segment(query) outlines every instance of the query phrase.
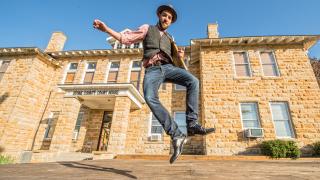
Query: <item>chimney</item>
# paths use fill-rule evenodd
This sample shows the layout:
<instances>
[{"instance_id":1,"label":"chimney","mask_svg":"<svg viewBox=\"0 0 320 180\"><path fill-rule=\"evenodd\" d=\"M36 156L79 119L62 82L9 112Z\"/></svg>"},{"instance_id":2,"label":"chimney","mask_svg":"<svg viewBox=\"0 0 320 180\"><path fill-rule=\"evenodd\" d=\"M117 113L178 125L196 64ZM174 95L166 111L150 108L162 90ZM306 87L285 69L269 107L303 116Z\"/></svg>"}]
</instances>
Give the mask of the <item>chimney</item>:
<instances>
[{"instance_id":1,"label":"chimney","mask_svg":"<svg viewBox=\"0 0 320 180\"><path fill-rule=\"evenodd\" d=\"M51 52L58 51L62 51L66 40L67 39L66 35L62 32L53 32L49 42L46 49L45 48L45 52Z\"/></svg>"},{"instance_id":2,"label":"chimney","mask_svg":"<svg viewBox=\"0 0 320 180\"><path fill-rule=\"evenodd\" d=\"M208 33L208 38L219 38L218 25L217 23L212 23L214 24L208 24L207 35Z\"/></svg>"}]
</instances>

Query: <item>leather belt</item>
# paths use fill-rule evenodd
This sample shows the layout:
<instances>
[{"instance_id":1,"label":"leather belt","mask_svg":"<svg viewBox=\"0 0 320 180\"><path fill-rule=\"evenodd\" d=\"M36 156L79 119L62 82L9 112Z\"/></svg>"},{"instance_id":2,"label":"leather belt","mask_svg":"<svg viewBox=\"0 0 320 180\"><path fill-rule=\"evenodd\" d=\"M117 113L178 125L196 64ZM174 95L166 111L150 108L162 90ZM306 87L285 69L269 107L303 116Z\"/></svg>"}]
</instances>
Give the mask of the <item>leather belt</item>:
<instances>
[{"instance_id":1,"label":"leather belt","mask_svg":"<svg viewBox=\"0 0 320 180\"><path fill-rule=\"evenodd\" d=\"M159 60L157 61L153 64L148 65L146 68L153 67L154 66L158 66L168 64L170 63L165 61Z\"/></svg>"}]
</instances>

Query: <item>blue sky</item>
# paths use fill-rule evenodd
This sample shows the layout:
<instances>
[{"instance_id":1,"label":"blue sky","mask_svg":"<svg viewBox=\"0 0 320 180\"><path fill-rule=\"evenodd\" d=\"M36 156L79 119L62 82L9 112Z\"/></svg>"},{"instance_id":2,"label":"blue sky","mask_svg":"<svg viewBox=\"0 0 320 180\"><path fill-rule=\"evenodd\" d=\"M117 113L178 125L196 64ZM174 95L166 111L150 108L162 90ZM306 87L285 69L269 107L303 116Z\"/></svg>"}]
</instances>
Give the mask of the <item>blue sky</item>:
<instances>
[{"instance_id":1,"label":"blue sky","mask_svg":"<svg viewBox=\"0 0 320 180\"><path fill-rule=\"evenodd\" d=\"M37 47L45 49L52 32L57 31L63 31L68 37L64 50L103 49L107 49L111 47L106 43L106 35L92 28L92 21L96 18L103 20L111 27L118 31L120 31L126 28L134 29L145 23L150 24L155 24L157 20L155 12L158 6L164 4L171 4L177 9L178 15L178 19L176 23L171 26L169 32L172 34L179 45L189 45L190 39L206 37L206 30L207 24L217 22L219 26L220 37L252 36L275 35L299 35L320 34L320 13L319 13L320 1L316 0L269 0L267 1L257 0L174 0L170 1L164 0L91 0L1 0L0 5L0 15L1 19L0 32L0 47ZM310 51L310 57L320 57L320 43L318 42Z\"/></svg>"}]
</instances>

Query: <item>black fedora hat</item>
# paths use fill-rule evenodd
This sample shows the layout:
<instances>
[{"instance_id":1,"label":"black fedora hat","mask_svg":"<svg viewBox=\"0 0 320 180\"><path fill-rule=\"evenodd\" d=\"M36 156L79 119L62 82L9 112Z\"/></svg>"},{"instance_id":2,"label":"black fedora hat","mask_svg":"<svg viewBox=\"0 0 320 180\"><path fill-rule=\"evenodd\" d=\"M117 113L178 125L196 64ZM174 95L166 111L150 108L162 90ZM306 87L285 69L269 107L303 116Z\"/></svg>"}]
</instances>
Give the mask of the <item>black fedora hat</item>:
<instances>
[{"instance_id":1,"label":"black fedora hat","mask_svg":"<svg viewBox=\"0 0 320 180\"><path fill-rule=\"evenodd\" d=\"M162 5L158 7L157 11L157 15L159 15L163 10L167 10L171 12L173 17L172 18L172 23L174 23L177 19L177 14L172 5Z\"/></svg>"}]
</instances>

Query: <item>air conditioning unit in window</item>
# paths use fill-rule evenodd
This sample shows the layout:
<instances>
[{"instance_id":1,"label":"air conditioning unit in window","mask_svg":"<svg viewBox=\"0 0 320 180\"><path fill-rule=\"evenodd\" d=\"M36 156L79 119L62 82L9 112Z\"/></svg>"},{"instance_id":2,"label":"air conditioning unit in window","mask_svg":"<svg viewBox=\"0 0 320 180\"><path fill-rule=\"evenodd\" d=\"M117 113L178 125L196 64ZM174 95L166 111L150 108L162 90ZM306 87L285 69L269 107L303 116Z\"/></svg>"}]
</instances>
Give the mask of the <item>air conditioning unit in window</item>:
<instances>
[{"instance_id":1,"label":"air conditioning unit in window","mask_svg":"<svg viewBox=\"0 0 320 180\"><path fill-rule=\"evenodd\" d=\"M263 129L261 128L247 128L249 129L245 129L244 134L245 132L245 137L250 138L256 138L263 137Z\"/></svg>"},{"instance_id":2,"label":"air conditioning unit in window","mask_svg":"<svg viewBox=\"0 0 320 180\"><path fill-rule=\"evenodd\" d=\"M161 141L162 137L162 135L160 134L153 134L150 136L150 140L153 141Z\"/></svg>"},{"instance_id":3,"label":"air conditioning unit in window","mask_svg":"<svg viewBox=\"0 0 320 180\"><path fill-rule=\"evenodd\" d=\"M76 140L78 137L78 131L74 131L72 136L72 140Z\"/></svg>"}]
</instances>

